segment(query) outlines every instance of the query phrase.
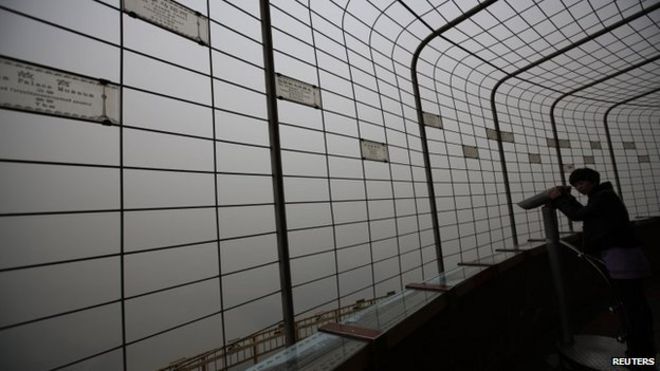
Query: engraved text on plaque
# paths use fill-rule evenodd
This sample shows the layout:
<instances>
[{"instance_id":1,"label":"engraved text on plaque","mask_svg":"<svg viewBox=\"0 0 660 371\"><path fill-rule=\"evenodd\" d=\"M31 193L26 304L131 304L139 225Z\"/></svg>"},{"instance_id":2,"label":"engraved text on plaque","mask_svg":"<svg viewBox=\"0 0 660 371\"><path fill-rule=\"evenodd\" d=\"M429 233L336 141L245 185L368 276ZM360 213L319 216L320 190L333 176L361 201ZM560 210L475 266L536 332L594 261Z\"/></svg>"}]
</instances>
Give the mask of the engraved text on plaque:
<instances>
[{"instance_id":1,"label":"engraved text on plaque","mask_svg":"<svg viewBox=\"0 0 660 371\"><path fill-rule=\"evenodd\" d=\"M119 90L117 86L84 77L37 66L27 63L0 57L0 106L14 109L89 120L107 123L119 123Z\"/></svg>"}]
</instances>

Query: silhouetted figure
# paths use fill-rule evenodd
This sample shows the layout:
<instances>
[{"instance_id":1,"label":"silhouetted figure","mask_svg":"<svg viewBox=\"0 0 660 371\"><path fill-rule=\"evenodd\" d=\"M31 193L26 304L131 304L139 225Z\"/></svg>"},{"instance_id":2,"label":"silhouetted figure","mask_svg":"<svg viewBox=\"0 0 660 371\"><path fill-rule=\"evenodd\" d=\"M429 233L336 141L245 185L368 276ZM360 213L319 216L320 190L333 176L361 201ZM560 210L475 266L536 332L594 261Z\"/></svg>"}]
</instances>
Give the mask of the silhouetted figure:
<instances>
[{"instance_id":1,"label":"silhouetted figure","mask_svg":"<svg viewBox=\"0 0 660 371\"><path fill-rule=\"evenodd\" d=\"M627 331L627 357L655 357L655 351L651 310L644 293L643 278L651 275L650 266L635 235L626 207L614 191L611 182L600 183L600 174L593 169L581 168L572 172L568 181L581 193L588 196L588 202L585 207L571 195L566 187L554 187L549 192L553 205L563 212L571 221L583 221L583 246L584 252L600 258L604 263L616 293L622 302Z\"/></svg>"}]
</instances>

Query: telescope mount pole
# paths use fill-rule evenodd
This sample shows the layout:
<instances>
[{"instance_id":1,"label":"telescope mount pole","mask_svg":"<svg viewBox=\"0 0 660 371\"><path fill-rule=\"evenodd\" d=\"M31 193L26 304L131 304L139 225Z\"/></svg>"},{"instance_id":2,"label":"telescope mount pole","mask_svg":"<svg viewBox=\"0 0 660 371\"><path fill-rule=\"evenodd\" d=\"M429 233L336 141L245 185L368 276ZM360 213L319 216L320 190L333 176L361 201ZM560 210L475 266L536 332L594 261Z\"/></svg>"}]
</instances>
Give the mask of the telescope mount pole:
<instances>
[{"instance_id":1,"label":"telescope mount pole","mask_svg":"<svg viewBox=\"0 0 660 371\"><path fill-rule=\"evenodd\" d=\"M570 328L570 324L563 278L561 274L561 265L559 253L560 248L557 215L555 208L548 206L543 206L542 211L546 237L546 243L550 267L555 291L557 299L561 332L561 345L569 345L573 343L573 337Z\"/></svg>"}]
</instances>

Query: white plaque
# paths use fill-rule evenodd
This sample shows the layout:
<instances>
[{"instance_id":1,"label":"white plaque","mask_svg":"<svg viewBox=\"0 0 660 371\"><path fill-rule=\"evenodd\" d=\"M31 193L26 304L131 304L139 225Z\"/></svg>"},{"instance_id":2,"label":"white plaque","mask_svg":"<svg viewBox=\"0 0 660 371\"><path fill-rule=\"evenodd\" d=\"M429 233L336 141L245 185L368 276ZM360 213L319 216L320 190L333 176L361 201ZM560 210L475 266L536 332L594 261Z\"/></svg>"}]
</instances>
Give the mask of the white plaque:
<instances>
[{"instance_id":1,"label":"white plaque","mask_svg":"<svg viewBox=\"0 0 660 371\"><path fill-rule=\"evenodd\" d=\"M602 149L602 146L600 141L592 141L590 142L591 146L591 149Z\"/></svg>"},{"instance_id":2,"label":"white plaque","mask_svg":"<svg viewBox=\"0 0 660 371\"><path fill-rule=\"evenodd\" d=\"M623 148L626 149L636 149L636 147L635 142L629 141L627 142L622 142Z\"/></svg>"},{"instance_id":3,"label":"white plaque","mask_svg":"<svg viewBox=\"0 0 660 371\"><path fill-rule=\"evenodd\" d=\"M473 146L471 146L463 145L463 153L466 158L472 158L477 159L479 158L478 149L477 147Z\"/></svg>"},{"instance_id":4,"label":"white plaque","mask_svg":"<svg viewBox=\"0 0 660 371\"><path fill-rule=\"evenodd\" d=\"M587 164L595 164L595 157L593 156L584 156L584 163Z\"/></svg>"},{"instance_id":5,"label":"white plaque","mask_svg":"<svg viewBox=\"0 0 660 371\"><path fill-rule=\"evenodd\" d=\"M361 151L363 159L385 162L389 161L389 157L387 147L385 144L377 142L366 140L361 140Z\"/></svg>"},{"instance_id":6,"label":"white plaque","mask_svg":"<svg viewBox=\"0 0 660 371\"><path fill-rule=\"evenodd\" d=\"M574 169L575 171L575 165L573 164L565 164L563 165L564 171L565 173L572 172Z\"/></svg>"},{"instance_id":7,"label":"white plaque","mask_svg":"<svg viewBox=\"0 0 660 371\"><path fill-rule=\"evenodd\" d=\"M119 123L119 90L117 86L95 80L26 63L0 57L0 107L43 113L60 116L78 118L114 124Z\"/></svg>"},{"instance_id":8,"label":"white plaque","mask_svg":"<svg viewBox=\"0 0 660 371\"><path fill-rule=\"evenodd\" d=\"M443 128L441 116L431 113L427 112L423 112L423 117L424 125L441 129Z\"/></svg>"},{"instance_id":9,"label":"white plaque","mask_svg":"<svg viewBox=\"0 0 660 371\"><path fill-rule=\"evenodd\" d=\"M500 135L503 143L504 142L514 143L514 137L513 132L508 132L500 131ZM494 140L498 140L497 133L498 132L494 129L486 128L486 135L488 139Z\"/></svg>"},{"instance_id":10,"label":"white plaque","mask_svg":"<svg viewBox=\"0 0 660 371\"><path fill-rule=\"evenodd\" d=\"M202 44L209 45L209 20L198 12L188 8L172 0L123 0L123 9L131 15L167 29L173 32Z\"/></svg>"},{"instance_id":11,"label":"white plaque","mask_svg":"<svg viewBox=\"0 0 660 371\"><path fill-rule=\"evenodd\" d=\"M529 153L529 162L532 163L540 164L542 163L540 154Z\"/></svg>"},{"instance_id":12,"label":"white plaque","mask_svg":"<svg viewBox=\"0 0 660 371\"><path fill-rule=\"evenodd\" d=\"M321 108L321 102L320 89L314 85L282 75L278 73L277 75L277 97L283 99L310 106L317 108Z\"/></svg>"},{"instance_id":13,"label":"white plaque","mask_svg":"<svg viewBox=\"0 0 660 371\"><path fill-rule=\"evenodd\" d=\"M650 156L648 155L639 155L638 157L638 161L641 163L650 163Z\"/></svg>"}]
</instances>

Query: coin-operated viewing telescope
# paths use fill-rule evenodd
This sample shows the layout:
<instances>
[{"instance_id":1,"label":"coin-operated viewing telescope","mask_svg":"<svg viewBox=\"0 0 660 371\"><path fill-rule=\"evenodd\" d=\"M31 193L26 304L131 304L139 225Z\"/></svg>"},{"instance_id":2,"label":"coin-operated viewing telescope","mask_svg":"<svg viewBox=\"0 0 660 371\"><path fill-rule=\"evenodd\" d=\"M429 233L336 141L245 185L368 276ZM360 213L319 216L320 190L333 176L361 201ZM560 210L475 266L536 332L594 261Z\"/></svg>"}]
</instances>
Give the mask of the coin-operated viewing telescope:
<instances>
[{"instance_id":1,"label":"coin-operated viewing telescope","mask_svg":"<svg viewBox=\"0 0 660 371\"><path fill-rule=\"evenodd\" d=\"M549 190L545 190L540 192L533 196L519 202L518 205L522 208L527 210L532 209L548 204L551 200L549 196ZM561 186L560 189L564 194L570 192L571 186Z\"/></svg>"},{"instance_id":2,"label":"coin-operated viewing telescope","mask_svg":"<svg viewBox=\"0 0 660 371\"><path fill-rule=\"evenodd\" d=\"M578 257L582 259L592 266L605 281L610 288L613 304L609 310L613 312L617 312L621 318L622 330L626 332L625 323L622 312L615 308L620 308L620 300L612 290L611 282L596 260L565 241L560 240L556 208L552 203L550 197L550 190L545 190L517 203L521 208L529 210L541 207L546 239L546 246L552 281L555 291L560 329L560 342L558 346L559 352L566 358L579 365L586 366L592 369L605 369L599 366L607 364L612 359L612 355L619 355L624 354L625 347L622 343L623 336L616 339L607 336L593 335L580 335L574 336L570 325L570 321L559 250L563 245L576 253ZM571 186L559 186L558 188L564 196L570 192Z\"/></svg>"},{"instance_id":3,"label":"coin-operated viewing telescope","mask_svg":"<svg viewBox=\"0 0 660 371\"><path fill-rule=\"evenodd\" d=\"M528 210L534 209L542 206L542 211L546 240L546 244L553 282L556 294L559 314L561 334L561 343L568 345L573 343L573 338L568 315L568 308L566 302L566 298L559 254L560 242L556 209L551 205L550 190L544 190L529 198L522 200L517 204L522 208ZM562 187L563 192L567 187Z\"/></svg>"}]
</instances>

